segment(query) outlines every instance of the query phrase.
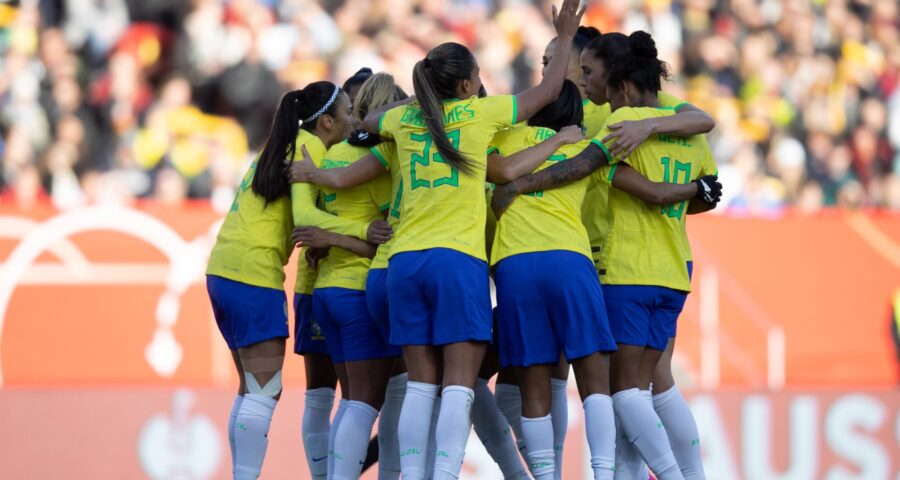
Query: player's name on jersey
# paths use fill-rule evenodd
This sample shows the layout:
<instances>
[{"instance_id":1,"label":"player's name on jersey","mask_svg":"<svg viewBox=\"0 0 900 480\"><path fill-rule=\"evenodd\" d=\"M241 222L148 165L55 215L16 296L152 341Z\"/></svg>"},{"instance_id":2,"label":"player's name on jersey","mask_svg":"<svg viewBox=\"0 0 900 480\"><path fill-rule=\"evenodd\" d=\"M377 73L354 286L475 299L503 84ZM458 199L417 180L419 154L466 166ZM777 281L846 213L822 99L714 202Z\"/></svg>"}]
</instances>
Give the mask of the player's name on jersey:
<instances>
[{"instance_id":1,"label":"player's name on jersey","mask_svg":"<svg viewBox=\"0 0 900 480\"><path fill-rule=\"evenodd\" d=\"M446 125L471 120L475 118L475 113L471 108L471 103L456 104L452 109L444 113L444 124ZM421 109L416 106L411 105L405 110L400 122L402 123L415 126L424 127L425 123Z\"/></svg>"},{"instance_id":2,"label":"player's name on jersey","mask_svg":"<svg viewBox=\"0 0 900 480\"><path fill-rule=\"evenodd\" d=\"M321 168L325 169L340 168L348 166L352 163L351 162L342 160L334 160L326 158L322 160Z\"/></svg>"},{"instance_id":3,"label":"player's name on jersey","mask_svg":"<svg viewBox=\"0 0 900 480\"><path fill-rule=\"evenodd\" d=\"M684 137L667 134L658 134L658 140L662 142L679 145L687 147L693 147L688 141L688 137Z\"/></svg>"}]
</instances>

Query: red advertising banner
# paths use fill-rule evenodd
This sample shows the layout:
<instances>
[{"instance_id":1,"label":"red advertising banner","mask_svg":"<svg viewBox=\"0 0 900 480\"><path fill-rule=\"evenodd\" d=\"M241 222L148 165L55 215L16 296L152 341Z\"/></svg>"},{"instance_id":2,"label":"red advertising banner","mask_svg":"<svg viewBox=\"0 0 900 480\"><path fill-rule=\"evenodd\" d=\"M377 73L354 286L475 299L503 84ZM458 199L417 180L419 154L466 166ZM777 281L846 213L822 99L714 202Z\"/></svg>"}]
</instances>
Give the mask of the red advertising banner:
<instances>
[{"instance_id":1,"label":"red advertising banner","mask_svg":"<svg viewBox=\"0 0 900 480\"><path fill-rule=\"evenodd\" d=\"M205 290L204 269L221 217L204 203L177 209L150 207L94 207L61 212L44 207L26 211L0 206L0 426L0 464L4 465L3 478L182 479L228 478L228 447L224 427L237 383L229 354L215 327ZM695 263L693 290L679 322L676 374L700 424L708 479L900 479L900 399L897 352L890 336L891 303L900 286L900 215L834 211L810 217L798 216L770 219L702 215L688 220ZM275 413L263 478L308 478L299 438L304 379L301 359L292 355L285 363L285 394ZM566 479L590 478L580 407L573 385L570 394L570 429L565 454ZM467 455L464 479L495 479L500 474L473 435ZM290 263L286 288L292 289L294 263Z\"/></svg>"}]
</instances>

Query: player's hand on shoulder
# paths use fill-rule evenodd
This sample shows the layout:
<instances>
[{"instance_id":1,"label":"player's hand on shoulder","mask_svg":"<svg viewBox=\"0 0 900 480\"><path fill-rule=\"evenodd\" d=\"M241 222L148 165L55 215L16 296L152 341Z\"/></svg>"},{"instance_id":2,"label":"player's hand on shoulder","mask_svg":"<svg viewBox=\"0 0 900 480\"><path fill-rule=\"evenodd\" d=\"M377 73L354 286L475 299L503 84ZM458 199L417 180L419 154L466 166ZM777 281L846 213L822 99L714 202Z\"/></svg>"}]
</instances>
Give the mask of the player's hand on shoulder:
<instances>
[{"instance_id":1,"label":"player's hand on shoulder","mask_svg":"<svg viewBox=\"0 0 900 480\"><path fill-rule=\"evenodd\" d=\"M582 128L576 125L571 125L562 128L555 136L557 139L560 145L564 145L573 144L583 140L584 136Z\"/></svg>"},{"instance_id":2,"label":"player's hand on shoulder","mask_svg":"<svg viewBox=\"0 0 900 480\"><path fill-rule=\"evenodd\" d=\"M304 144L301 148L302 159L297 161L291 162L285 166L285 173L288 178L290 183L308 183L312 181L312 176L316 169L316 168Z\"/></svg>"},{"instance_id":3,"label":"player's hand on shoulder","mask_svg":"<svg viewBox=\"0 0 900 480\"><path fill-rule=\"evenodd\" d=\"M644 120L626 121L622 121L608 126L610 133L602 139L603 144L607 144L615 139L615 143L610 148L610 154L615 158L625 159L650 137L653 132L653 128L652 119L642 119Z\"/></svg>"}]
</instances>

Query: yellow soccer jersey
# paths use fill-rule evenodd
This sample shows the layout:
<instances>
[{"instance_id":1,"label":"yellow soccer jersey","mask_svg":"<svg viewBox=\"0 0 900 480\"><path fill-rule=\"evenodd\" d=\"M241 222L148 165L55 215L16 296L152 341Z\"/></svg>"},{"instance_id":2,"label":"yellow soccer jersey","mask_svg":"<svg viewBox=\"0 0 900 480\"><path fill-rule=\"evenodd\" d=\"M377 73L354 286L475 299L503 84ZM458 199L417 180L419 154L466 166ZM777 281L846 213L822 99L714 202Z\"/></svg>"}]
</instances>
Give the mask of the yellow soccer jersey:
<instances>
[{"instance_id":1,"label":"yellow soccer jersey","mask_svg":"<svg viewBox=\"0 0 900 480\"><path fill-rule=\"evenodd\" d=\"M516 254L554 250L567 250L577 252L591 258L588 237L580 218L584 196L588 187L594 180L592 176L558 188L521 195L517 199L498 221L491 254L491 266L505 258ZM538 144L556 134L552 129L522 125L500 132L494 137L493 146L503 155L508 156ZM563 146L534 171L538 171L579 154L587 147L589 140Z\"/></svg>"},{"instance_id":2,"label":"yellow soccer jersey","mask_svg":"<svg viewBox=\"0 0 900 480\"><path fill-rule=\"evenodd\" d=\"M285 196L267 204L264 198L256 194L252 187L252 181L257 165L256 159L245 174L229 211L226 215L215 244L211 252L206 273L254 286L283 289L285 276L283 268L288 261L292 250L290 232L292 228L290 199Z\"/></svg>"},{"instance_id":3,"label":"yellow soccer jersey","mask_svg":"<svg viewBox=\"0 0 900 480\"><path fill-rule=\"evenodd\" d=\"M585 138L593 138L605 124L607 118L611 112L609 102L602 105L595 104L588 99L583 99L583 124L585 128Z\"/></svg>"},{"instance_id":4,"label":"yellow soccer jersey","mask_svg":"<svg viewBox=\"0 0 900 480\"><path fill-rule=\"evenodd\" d=\"M485 261L485 198L484 185L486 177L487 147L496 132L514 124L517 116L515 96L489 96L491 97L444 101L443 123L448 137L457 150L470 160L471 172L467 174L460 172L443 161L425 125L421 110L416 102L392 109L383 115L380 122L380 132L383 137L395 139L397 148L397 164L403 185L403 197L400 207L400 222L396 231L390 254L434 248L450 248Z\"/></svg>"},{"instance_id":5,"label":"yellow soccer jersey","mask_svg":"<svg viewBox=\"0 0 900 480\"><path fill-rule=\"evenodd\" d=\"M489 260L491 258L497 223L497 219L490 206L495 185L492 183L487 182L485 185L486 217L485 234L486 256Z\"/></svg>"},{"instance_id":6,"label":"yellow soccer jersey","mask_svg":"<svg viewBox=\"0 0 900 480\"><path fill-rule=\"evenodd\" d=\"M598 262L605 237L608 221L607 202L610 186L606 179L602 178L600 182L593 184L587 192L582 213L582 220L588 231L594 262ZM587 129L585 138L591 138L596 137L598 132L604 127L611 112L609 102L599 107L586 100L585 113L585 125ZM679 99L663 92L659 92L657 97L662 107L669 107L674 111L686 104ZM590 117L587 105L592 105Z\"/></svg>"},{"instance_id":7,"label":"yellow soccer jersey","mask_svg":"<svg viewBox=\"0 0 900 480\"><path fill-rule=\"evenodd\" d=\"M685 226L688 201L662 207L651 205L623 191L611 189L609 195L609 226L599 264L602 283L612 285L655 285L690 292L690 282L687 266L692 257ZM627 164L651 181L686 184L702 176L716 173L716 165L703 136L683 137L660 134L653 136L636 149L627 160ZM624 107L613 112L609 119L610 123L671 115L671 110L644 107L640 108ZM610 166L601 170L610 182L620 161L613 158ZM605 150L615 142L603 146L601 139L610 132L605 128L591 141Z\"/></svg>"},{"instance_id":8,"label":"yellow soccer jersey","mask_svg":"<svg viewBox=\"0 0 900 480\"><path fill-rule=\"evenodd\" d=\"M382 211L388 208L391 187L389 175L382 175L362 185L339 190L320 187L319 197L320 203L326 212L340 218L357 221L367 225L371 222L382 218ZM318 275L314 288L338 287L359 290L365 290L366 276L371 260L340 248L331 248L328 256L320 262ZM368 148L351 145L345 141L331 147L317 166L324 169L347 167L370 153Z\"/></svg>"},{"instance_id":9,"label":"yellow soccer jersey","mask_svg":"<svg viewBox=\"0 0 900 480\"><path fill-rule=\"evenodd\" d=\"M291 184L291 199L294 226L315 226L341 234L366 239L368 224L360 221L334 216L318 208L319 194L319 187L315 185L306 183ZM315 165L321 165L327 149L318 137L305 130L301 130L296 141L296 161L302 160L301 147L305 145ZM312 294L316 279L316 274L307 264L304 257L305 252L301 250L298 262L295 292L303 294Z\"/></svg>"},{"instance_id":10,"label":"yellow soccer jersey","mask_svg":"<svg viewBox=\"0 0 900 480\"><path fill-rule=\"evenodd\" d=\"M396 144L392 141L383 141L371 149L371 153L374 154L379 161L388 172L387 178L390 183L391 192L389 208L387 218L387 222L396 232L400 217L400 205L402 200L403 190L402 179L398 168L392 168L396 166ZM372 260L369 269L382 269L387 268L391 245L394 237L393 237L383 244L379 245L375 256Z\"/></svg>"}]
</instances>

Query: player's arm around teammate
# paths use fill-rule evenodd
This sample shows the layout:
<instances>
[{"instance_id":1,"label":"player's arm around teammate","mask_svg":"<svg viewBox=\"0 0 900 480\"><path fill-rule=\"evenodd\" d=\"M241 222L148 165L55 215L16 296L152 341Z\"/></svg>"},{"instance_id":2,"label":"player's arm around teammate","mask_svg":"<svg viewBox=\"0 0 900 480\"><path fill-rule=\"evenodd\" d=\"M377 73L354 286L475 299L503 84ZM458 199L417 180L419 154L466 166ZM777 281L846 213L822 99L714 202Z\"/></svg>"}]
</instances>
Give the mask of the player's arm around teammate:
<instances>
[{"instance_id":1,"label":"player's arm around teammate","mask_svg":"<svg viewBox=\"0 0 900 480\"><path fill-rule=\"evenodd\" d=\"M600 260L601 276L611 324L619 349L613 356L612 390L616 413L626 437L659 478L685 478L664 431L657 428L661 423L648 393L640 391L641 379L648 379L675 331L675 324L690 288L691 254L685 228L686 201L655 208L625 191L613 189L609 196L610 226ZM666 65L657 59L655 44L647 33L638 32L627 37L632 55L611 59L608 77L610 101L614 112L608 123L664 116L658 96L660 78L667 75ZM614 187L622 184L616 180L624 163L652 180L685 184L716 173L715 164L702 136L690 137L658 137L644 143L626 159L610 156L612 166L605 171ZM596 138L606 138L609 129L603 129ZM607 150L611 145L598 141L598 146Z\"/></svg>"},{"instance_id":2,"label":"player's arm around teammate","mask_svg":"<svg viewBox=\"0 0 900 480\"><path fill-rule=\"evenodd\" d=\"M241 382L229 423L229 436L232 441L233 472L236 479L256 478L260 472L267 445L267 434L273 411L281 393L281 373L287 336L287 307L283 289L284 268L291 251L289 232L292 222L288 182L282 171L283 164L293 157L299 144L319 144L321 151L334 134L325 124L335 122L334 85L322 82L285 94L280 103L263 151L246 174L213 248L207 270L207 286L218 326L232 353ZM307 131L298 135L298 124L307 119Z\"/></svg>"}]
</instances>

